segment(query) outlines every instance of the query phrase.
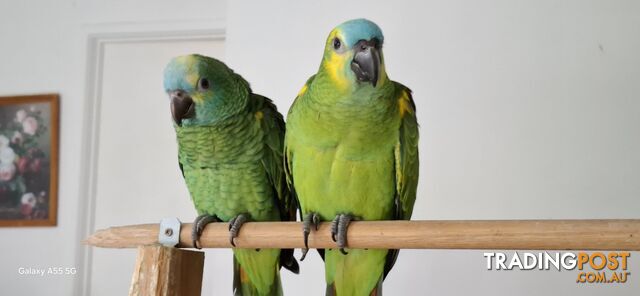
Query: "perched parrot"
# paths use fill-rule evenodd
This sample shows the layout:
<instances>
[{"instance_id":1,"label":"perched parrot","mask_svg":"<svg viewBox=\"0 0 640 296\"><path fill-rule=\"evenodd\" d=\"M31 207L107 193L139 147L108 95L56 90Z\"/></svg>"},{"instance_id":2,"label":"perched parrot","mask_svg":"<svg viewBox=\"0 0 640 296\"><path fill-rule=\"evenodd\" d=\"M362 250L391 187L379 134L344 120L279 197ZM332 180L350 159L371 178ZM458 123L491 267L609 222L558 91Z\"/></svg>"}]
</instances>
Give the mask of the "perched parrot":
<instances>
[{"instance_id":1,"label":"perched parrot","mask_svg":"<svg viewBox=\"0 0 640 296\"><path fill-rule=\"evenodd\" d=\"M287 186L283 160L283 142L285 126L282 116L269 98L252 93L248 82L217 59L199 55L188 55L173 58L164 70L164 88L170 97L171 112L177 137L179 166L199 216L195 219L192 235L194 246L198 248L198 241L204 227L211 222L229 222L230 242L235 246L234 239L245 221L284 221L295 220L296 204ZM299 266L293 256L293 250L265 249L234 249L234 295L282 295L282 290L279 270L282 266L298 274Z\"/></svg>"},{"instance_id":2,"label":"perched parrot","mask_svg":"<svg viewBox=\"0 0 640 296\"><path fill-rule=\"evenodd\" d=\"M394 264L399 250L344 250L348 245L346 239L348 224L353 220L410 220L415 200L418 180L418 126L411 91L401 84L390 80L386 72L382 49L384 39L380 28L370 20L356 19L341 24L332 30L327 39L321 64L317 73L308 80L296 98L288 114L285 141L285 159L288 181L298 199L303 218L305 246L311 229L321 221L332 221L332 235L337 244L337 249L319 250L325 261L326 295L382 295L382 281ZM303 250L303 260L309 247Z\"/></svg>"}]
</instances>

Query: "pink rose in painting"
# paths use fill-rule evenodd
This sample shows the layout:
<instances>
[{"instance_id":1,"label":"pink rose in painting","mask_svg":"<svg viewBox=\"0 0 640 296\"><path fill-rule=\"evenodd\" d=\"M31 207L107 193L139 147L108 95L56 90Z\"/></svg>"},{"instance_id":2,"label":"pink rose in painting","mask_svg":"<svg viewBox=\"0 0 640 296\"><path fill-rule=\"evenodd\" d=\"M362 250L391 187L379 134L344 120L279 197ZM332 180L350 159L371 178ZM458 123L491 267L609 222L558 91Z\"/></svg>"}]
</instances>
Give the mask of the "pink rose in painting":
<instances>
[{"instance_id":1,"label":"pink rose in painting","mask_svg":"<svg viewBox=\"0 0 640 296\"><path fill-rule=\"evenodd\" d=\"M23 109L21 109L16 112L16 121L18 122L22 122L27 116L27 112Z\"/></svg>"},{"instance_id":2,"label":"pink rose in painting","mask_svg":"<svg viewBox=\"0 0 640 296\"><path fill-rule=\"evenodd\" d=\"M36 197L33 193L29 192L22 195L21 202L23 204L27 204L33 207L34 206L36 205L37 199L36 201Z\"/></svg>"},{"instance_id":3,"label":"pink rose in painting","mask_svg":"<svg viewBox=\"0 0 640 296\"><path fill-rule=\"evenodd\" d=\"M30 116L25 118L22 122L23 128L23 132L29 135L34 135L36 132L38 128L38 124L37 120L33 117Z\"/></svg>"},{"instance_id":4,"label":"pink rose in painting","mask_svg":"<svg viewBox=\"0 0 640 296\"><path fill-rule=\"evenodd\" d=\"M11 141L13 144L20 145L22 143L23 139L23 135L19 131L15 131L11 139Z\"/></svg>"},{"instance_id":5,"label":"pink rose in painting","mask_svg":"<svg viewBox=\"0 0 640 296\"><path fill-rule=\"evenodd\" d=\"M12 163L1 163L0 166L0 181L7 181L11 180L14 176L16 171L16 166Z\"/></svg>"},{"instance_id":6,"label":"pink rose in painting","mask_svg":"<svg viewBox=\"0 0 640 296\"><path fill-rule=\"evenodd\" d=\"M34 194L29 192L24 194L21 199L21 212L24 216L29 217L31 214L35 206L37 201L35 196Z\"/></svg>"}]
</instances>

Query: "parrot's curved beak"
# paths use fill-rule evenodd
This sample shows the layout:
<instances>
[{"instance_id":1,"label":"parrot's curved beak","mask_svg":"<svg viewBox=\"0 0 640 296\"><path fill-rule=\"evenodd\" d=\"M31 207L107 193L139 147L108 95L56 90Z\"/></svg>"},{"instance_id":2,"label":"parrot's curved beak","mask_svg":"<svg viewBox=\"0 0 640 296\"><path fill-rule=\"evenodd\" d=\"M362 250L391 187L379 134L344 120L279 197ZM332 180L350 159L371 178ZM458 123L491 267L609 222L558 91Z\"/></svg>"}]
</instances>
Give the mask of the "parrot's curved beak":
<instances>
[{"instance_id":1,"label":"parrot's curved beak","mask_svg":"<svg viewBox=\"0 0 640 296\"><path fill-rule=\"evenodd\" d=\"M174 122L179 126L182 124L182 120L186 118L192 118L195 114L195 106L192 98L188 96L186 92L182 90L175 90L168 92L171 99L171 111Z\"/></svg>"},{"instance_id":2,"label":"parrot's curved beak","mask_svg":"<svg viewBox=\"0 0 640 296\"><path fill-rule=\"evenodd\" d=\"M355 52L354 57L351 63L351 68L359 82L371 82L374 88L378 82L380 63L381 63L379 50L377 46L378 40L374 39L369 41L362 40L357 43L354 48Z\"/></svg>"}]
</instances>

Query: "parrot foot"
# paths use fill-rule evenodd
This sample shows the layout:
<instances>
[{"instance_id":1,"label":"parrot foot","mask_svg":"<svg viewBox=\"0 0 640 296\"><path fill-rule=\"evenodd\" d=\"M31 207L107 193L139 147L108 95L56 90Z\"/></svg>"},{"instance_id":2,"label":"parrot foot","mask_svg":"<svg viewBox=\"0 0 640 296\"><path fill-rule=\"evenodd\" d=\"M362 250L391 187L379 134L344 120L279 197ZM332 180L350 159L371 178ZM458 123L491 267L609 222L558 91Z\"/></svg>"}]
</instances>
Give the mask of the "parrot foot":
<instances>
[{"instance_id":1,"label":"parrot foot","mask_svg":"<svg viewBox=\"0 0 640 296\"><path fill-rule=\"evenodd\" d=\"M233 247L237 247L236 246L234 239L237 238L241 227L249 219L247 214L240 214L230 219L229 224L230 243Z\"/></svg>"},{"instance_id":2,"label":"parrot foot","mask_svg":"<svg viewBox=\"0 0 640 296\"><path fill-rule=\"evenodd\" d=\"M212 222L219 222L220 220L214 215L203 214L203 215L198 216L195 220L192 227L192 240L194 248L198 249L202 249L199 245L199 240L206 225Z\"/></svg>"},{"instance_id":3,"label":"parrot foot","mask_svg":"<svg viewBox=\"0 0 640 296\"><path fill-rule=\"evenodd\" d=\"M306 257L307 254L309 250L308 245L308 238L311 231L311 226L313 225L315 230L317 231L319 227L320 221L320 217L317 213L311 212L310 211L303 219L303 233L305 248L302 249L302 255L299 261L303 261Z\"/></svg>"},{"instance_id":4,"label":"parrot foot","mask_svg":"<svg viewBox=\"0 0 640 296\"><path fill-rule=\"evenodd\" d=\"M331 233L333 241L337 242L337 246L340 248L340 252L345 255L349 253L344 250L347 245L347 230L350 223L353 219L353 216L349 214L338 214L332 222L331 227Z\"/></svg>"}]
</instances>

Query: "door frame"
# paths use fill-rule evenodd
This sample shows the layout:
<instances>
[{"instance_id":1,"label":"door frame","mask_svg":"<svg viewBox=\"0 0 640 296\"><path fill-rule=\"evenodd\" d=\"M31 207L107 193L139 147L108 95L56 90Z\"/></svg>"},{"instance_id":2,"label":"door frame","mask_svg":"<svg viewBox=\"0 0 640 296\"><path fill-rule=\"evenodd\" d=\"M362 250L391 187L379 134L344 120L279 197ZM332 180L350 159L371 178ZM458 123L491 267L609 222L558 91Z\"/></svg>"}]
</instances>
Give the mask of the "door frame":
<instances>
[{"instance_id":1,"label":"door frame","mask_svg":"<svg viewBox=\"0 0 640 296\"><path fill-rule=\"evenodd\" d=\"M95 231L95 212L99 147L100 115L101 111L102 75L104 71L104 57L106 45L116 43L132 43L162 41L216 41L225 40L226 33L223 27L215 24L205 23L190 29L173 30L165 28L158 30L150 30L146 27L142 30L130 29L123 31L120 25L111 25L89 28L85 34L87 46L85 88L85 100L82 137L81 173L79 183L78 228L77 232L78 242L82 241ZM74 288L74 295L91 295L92 247L84 245L78 249L76 256L76 266L79 271ZM190 27L194 24L187 24L186 27Z\"/></svg>"}]
</instances>

